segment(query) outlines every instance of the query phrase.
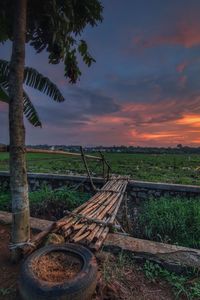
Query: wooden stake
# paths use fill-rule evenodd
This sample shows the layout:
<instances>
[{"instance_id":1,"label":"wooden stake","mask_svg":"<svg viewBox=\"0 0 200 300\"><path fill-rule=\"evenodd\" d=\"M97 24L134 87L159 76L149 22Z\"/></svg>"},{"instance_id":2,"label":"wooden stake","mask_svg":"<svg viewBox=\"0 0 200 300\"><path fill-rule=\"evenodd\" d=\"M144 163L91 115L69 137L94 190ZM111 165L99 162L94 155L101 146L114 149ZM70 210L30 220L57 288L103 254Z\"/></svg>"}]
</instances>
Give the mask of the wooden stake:
<instances>
[{"instance_id":1,"label":"wooden stake","mask_svg":"<svg viewBox=\"0 0 200 300\"><path fill-rule=\"evenodd\" d=\"M105 184L106 179L105 168L105 158L101 151L99 151L100 157L101 155L102 163L102 176Z\"/></svg>"},{"instance_id":2,"label":"wooden stake","mask_svg":"<svg viewBox=\"0 0 200 300\"><path fill-rule=\"evenodd\" d=\"M80 146L81 155L86 169L90 182L91 186L94 192L95 190L96 192L96 188L94 184L91 176L90 173L87 163L84 152L82 146Z\"/></svg>"}]
</instances>

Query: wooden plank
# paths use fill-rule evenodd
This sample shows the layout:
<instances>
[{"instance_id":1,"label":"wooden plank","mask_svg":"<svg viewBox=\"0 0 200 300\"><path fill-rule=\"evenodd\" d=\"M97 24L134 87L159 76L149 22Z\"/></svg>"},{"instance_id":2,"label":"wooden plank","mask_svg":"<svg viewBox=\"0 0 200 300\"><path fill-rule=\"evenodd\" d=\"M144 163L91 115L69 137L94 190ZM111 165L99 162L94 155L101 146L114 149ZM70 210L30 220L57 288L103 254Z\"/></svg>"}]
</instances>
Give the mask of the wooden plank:
<instances>
[{"instance_id":1,"label":"wooden plank","mask_svg":"<svg viewBox=\"0 0 200 300\"><path fill-rule=\"evenodd\" d=\"M42 231L47 229L53 222L51 221L30 217L30 225L33 230L38 231ZM12 213L3 211L0 211L0 224L10 225L12 222Z\"/></svg>"},{"instance_id":2,"label":"wooden plank","mask_svg":"<svg viewBox=\"0 0 200 300\"><path fill-rule=\"evenodd\" d=\"M134 259L141 261L149 260L159 264L167 268L172 271L177 272L181 272L186 268L196 268L200 269L200 250L196 249L178 246L170 244L161 243L147 240L139 239L130 236L126 236L122 234L113 234L109 233L106 238L104 242L104 250L109 251L116 253L123 251L125 253L131 254L130 253L134 254Z\"/></svg>"}]
</instances>

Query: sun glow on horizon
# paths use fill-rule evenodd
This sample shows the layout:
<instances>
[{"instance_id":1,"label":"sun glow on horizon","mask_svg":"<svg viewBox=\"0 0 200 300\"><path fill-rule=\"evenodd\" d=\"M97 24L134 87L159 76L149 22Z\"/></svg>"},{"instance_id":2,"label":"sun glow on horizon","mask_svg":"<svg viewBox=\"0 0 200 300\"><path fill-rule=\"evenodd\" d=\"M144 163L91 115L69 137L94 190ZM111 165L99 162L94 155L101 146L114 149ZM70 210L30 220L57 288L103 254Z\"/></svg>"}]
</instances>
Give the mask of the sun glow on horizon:
<instances>
[{"instance_id":1,"label":"sun glow on horizon","mask_svg":"<svg viewBox=\"0 0 200 300\"><path fill-rule=\"evenodd\" d=\"M184 115L181 119L177 120L176 123L182 125L188 125L192 127L200 127L200 115L196 114L187 114L189 115Z\"/></svg>"}]
</instances>

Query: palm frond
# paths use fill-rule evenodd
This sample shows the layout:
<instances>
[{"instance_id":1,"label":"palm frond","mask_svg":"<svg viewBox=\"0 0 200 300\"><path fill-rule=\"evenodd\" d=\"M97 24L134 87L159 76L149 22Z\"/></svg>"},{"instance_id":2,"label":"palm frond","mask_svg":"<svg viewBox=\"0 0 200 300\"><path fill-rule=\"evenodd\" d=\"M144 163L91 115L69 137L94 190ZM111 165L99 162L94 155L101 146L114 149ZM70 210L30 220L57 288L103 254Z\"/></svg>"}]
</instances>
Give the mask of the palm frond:
<instances>
[{"instance_id":1,"label":"palm frond","mask_svg":"<svg viewBox=\"0 0 200 300\"><path fill-rule=\"evenodd\" d=\"M24 78L24 83L29 86L34 88L47 95L55 101L60 102L65 100L63 96L55 84L51 82L48 78L43 76L43 75L33 68L25 67ZM0 59L0 101L4 102L9 103L9 62L5 60ZM31 124L36 127L38 126L42 126L39 116L35 108L25 90L23 94L24 106L24 113L26 117Z\"/></svg>"},{"instance_id":2,"label":"palm frond","mask_svg":"<svg viewBox=\"0 0 200 300\"><path fill-rule=\"evenodd\" d=\"M25 91L23 91L23 103L24 107L23 108L24 114L29 122L35 127L42 127L42 123L41 122L38 114L36 110L29 97Z\"/></svg>"},{"instance_id":3,"label":"palm frond","mask_svg":"<svg viewBox=\"0 0 200 300\"><path fill-rule=\"evenodd\" d=\"M59 102L63 102L65 100L62 94L59 90L58 88L53 82L33 68L27 67L25 67L24 74L24 84L38 90L39 91L47 95L55 101ZM9 72L9 62L1 59L0 62L0 74L8 84Z\"/></svg>"},{"instance_id":4,"label":"palm frond","mask_svg":"<svg viewBox=\"0 0 200 300\"><path fill-rule=\"evenodd\" d=\"M24 114L30 123L35 127L42 127L42 125L38 114L36 110L29 97L25 91L23 91L23 110ZM7 85L6 84L2 85L1 78L0 81L0 101L4 102L9 104L9 99L8 88L3 88Z\"/></svg>"},{"instance_id":5,"label":"palm frond","mask_svg":"<svg viewBox=\"0 0 200 300\"><path fill-rule=\"evenodd\" d=\"M2 87L4 86L1 86L1 81L0 83L0 101L4 102L9 103L9 98L7 92L6 94L6 90Z\"/></svg>"},{"instance_id":6,"label":"palm frond","mask_svg":"<svg viewBox=\"0 0 200 300\"><path fill-rule=\"evenodd\" d=\"M0 59L0 72L1 76L7 80L8 82L9 72L9 62L5 60Z\"/></svg>"},{"instance_id":7,"label":"palm frond","mask_svg":"<svg viewBox=\"0 0 200 300\"><path fill-rule=\"evenodd\" d=\"M29 67L25 67L24 78L24 83L29 86L34 88L47 95L55 101L59 102L63 102L65 100L63 96L55 84L52 82L46 77L45 77L35 69Z\"/></svg>"}]
</instances>

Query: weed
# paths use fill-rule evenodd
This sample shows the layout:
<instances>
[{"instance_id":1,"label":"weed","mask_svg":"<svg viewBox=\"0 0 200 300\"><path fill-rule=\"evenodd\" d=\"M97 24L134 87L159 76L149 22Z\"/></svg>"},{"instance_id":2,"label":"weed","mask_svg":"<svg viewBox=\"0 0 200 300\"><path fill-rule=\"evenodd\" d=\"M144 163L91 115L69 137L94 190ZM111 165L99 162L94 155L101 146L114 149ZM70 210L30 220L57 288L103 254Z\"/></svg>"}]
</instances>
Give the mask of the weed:
<instances>
[{"instance_id":1,"label":"weed","mask_svg":"<svg viewBox=\"0 0 200 300\"><path fill-rule=\"evenodd\" d=\"M166 280L172 287L174 292L175 298L179 300L180 296L184 296L188 299L199 299L200 293L200 278L196 278L196 281L193 283L191 279L196 273L191 273L186 276L181 275L177 275L162 268L160 266L149 261L145 261L147 262L144 264L144 268L143 270L145 275L150 281L154 282L159 278Z\"/></svg>"},{"instance_id":2,"label":"weed","mask_svg":"<svg viewBox=\"0 0 200 300\"><path fill-rule=\"evenodd\" d=\"M172 291L174 295L174 299L182 299L195 300L199 299L200 291L200 279L196 270L188 272L187 271L187 275L177 275L163 268L158 265L148 261L143 265L143 268L139 267L134 261L134 257L127 255L122 252L116 256L111 255L104 252L103 260L100 264L103 278L106 284L116 287L120 287L121 291L129 290L129 296L125 299L137 299L135 296L131 297L132 293L134 296L135 288L134 283L138 284L134 280L136 273L137 281L139 277L144 284L142 272L148 280L152 283L152 287L158 286L158 283L164 283L166 288L172 287ZM144 299L148 299L148 297L144 297ZM118 299L124 299L123 297Z\"/></svg>"},{"instance_id":3,"label":"weed","mask_svg":"<svg viewBox=\"0 0 200 300\"><path fill-rule=\"evenodd\" d=\"M0 288L0 296L6 296L14 292L15 292L16 289L12 287L15 285L13 285L7 288Z\"/></svg>"},{"instance_id":4,"label":"weed","mask_svg":"<svg viewBox=\"0 0 200 300\"><path fill-rule=\"evenodd\" d=\"M129 256L131 255L127 255L122 251L116 256L114 256L110 254L105 254L104 252L104 261L102 265L102 270L103 276L105 281L108 282L110 281L110 278L114 277L121 281L124 276L124 272L126 268L130 268L133 267L134 263L134 257Z\"/></svg>"}]
</instances>

